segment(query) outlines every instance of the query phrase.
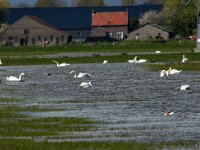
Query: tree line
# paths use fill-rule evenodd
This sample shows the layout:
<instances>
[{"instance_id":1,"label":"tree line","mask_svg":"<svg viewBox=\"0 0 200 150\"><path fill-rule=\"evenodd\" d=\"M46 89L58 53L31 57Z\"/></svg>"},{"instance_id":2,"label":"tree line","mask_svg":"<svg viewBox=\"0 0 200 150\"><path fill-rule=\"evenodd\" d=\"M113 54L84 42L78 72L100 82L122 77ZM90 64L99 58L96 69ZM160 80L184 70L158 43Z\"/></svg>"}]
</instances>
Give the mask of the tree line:
<instances>
[{"instance_id":1,"label":"tree line","mask_svg":"<svg viewBox=\"0 0 200 150\"><path fill-rule=\"evenodd\" d=\"M144 0L142 1L146 3L157 4L163 3L163 10L160 12L152 11L146 12L138 21L134 18L129 18L129 31L134 30L134 28L140 25L147 23L152 23L168 27L169 28L176 33L177 33L184 37L187 37L192 34L196 34L197 10L197 0L193 0L186 7L184 3L188 0ZM34 6L37 7L64 7L68 6L68 3L64 0L37 0ZM72 3L73 6L106 6L105 0L73 0ZM3 23L6 15L10 6L8 0L0 0L0 25ZM139 2L141 2L141 0L121 0L121 5L133 5ZM18 6L23 7L30 7L28 3L22 2L24 3L19 3Z\"/></svg>"}]
</instances>

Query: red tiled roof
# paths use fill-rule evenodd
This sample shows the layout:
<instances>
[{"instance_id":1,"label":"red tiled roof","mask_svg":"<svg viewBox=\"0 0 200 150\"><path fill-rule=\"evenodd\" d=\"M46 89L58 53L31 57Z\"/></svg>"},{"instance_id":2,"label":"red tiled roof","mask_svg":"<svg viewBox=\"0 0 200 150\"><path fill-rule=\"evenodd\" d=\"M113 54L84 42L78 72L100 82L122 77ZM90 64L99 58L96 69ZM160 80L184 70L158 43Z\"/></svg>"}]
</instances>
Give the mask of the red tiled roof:
<instances>
[{"instance_id":1,"label":"red tiled roof","mask_svg":"<svg viewBox=\"0 0 200 150\"><path fill-rule=\"evenodd\" d=\"M124 25L128 25L128 13L126 12L100 12L92 14L92 26L111 26Z\"/></svg>"}]
</instances>

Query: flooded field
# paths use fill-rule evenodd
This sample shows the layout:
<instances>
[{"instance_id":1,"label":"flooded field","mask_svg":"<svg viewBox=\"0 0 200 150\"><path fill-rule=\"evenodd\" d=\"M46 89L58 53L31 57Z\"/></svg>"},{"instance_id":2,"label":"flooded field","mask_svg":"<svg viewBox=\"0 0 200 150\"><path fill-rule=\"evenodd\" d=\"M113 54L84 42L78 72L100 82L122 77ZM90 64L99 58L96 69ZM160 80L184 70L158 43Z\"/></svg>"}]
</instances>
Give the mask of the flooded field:
<instances>
[{"instance_id":1,"label":"flooded field","mask_svg":"<svg viewBox=\"0 0 200 150\"><path fill-rule=\"evenodd\" d=\"M172 141L189 140L200 141L200 105L199 101L200 93L200 79L199 72L186 72L182 71L181 74L160 78L158 72L151 71L139 64L118 63L114 64L76 64L65 67L56 67L56 65L8 67L1 66L0 71L0 98L11 98L26 99L22 106L31 106L41 108L55 108L57 111L27 112L23 113L35 117L76 117L87 118L105 123L99 125L96 130L84 132L67 132L59 137L53 137L48 141L136 141L145 142L156 141L161 142ZM23 77L23 82L7 82L5 78L11 75L18 76L22 71L27 75ZM91 74L91 78L74 79L74 74L70 74L71 71L80 72L86 72ZM88 88L83 88L79 86L82 81L91 81L92 86ZM184 91L180 90L181 84L189 84L192 90ZM176 114L169 116L164 116L164 112L172 111ZM44 76L44 73L49 73L51 76Z\"/></svg>"}]
</instances>

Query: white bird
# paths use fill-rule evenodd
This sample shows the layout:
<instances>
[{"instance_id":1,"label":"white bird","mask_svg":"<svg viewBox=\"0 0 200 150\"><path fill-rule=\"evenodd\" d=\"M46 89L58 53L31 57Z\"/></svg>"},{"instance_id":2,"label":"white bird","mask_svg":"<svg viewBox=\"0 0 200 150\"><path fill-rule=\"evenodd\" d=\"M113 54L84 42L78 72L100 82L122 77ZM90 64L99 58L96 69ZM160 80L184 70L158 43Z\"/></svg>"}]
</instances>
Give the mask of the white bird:
<instances>
[{"instance_id":1,"label":"white bird","mask_svg":"<svg viewBox=\"0 0 200 150\"><path fill-rule=\"evenodd\" d=\"M109 61L105 60L104 59L103 64L107 64L108 62Z\"/></svg>"},{"instance_id":2,"label":"white bird","mask_svg":"<svg viewBox=\"0 0 200 150\"><path fill-rule=\"evenodd\" d=\"M12 76L5 78L9 81L21 81L22 80L22 76L26 75L23 73L22 72L19 76L19 78L15 77L16 76Z\"/></svg>"},{"instance_id":3,"label":"white bird","mask_svg":"<svg viewBox=\"0 0 200 150\"><path fill-rule=\"evenodd\" d=\"M189 90L190 89L190 85L186 84L185 85L181 85L180 91L181 90L185 91L183 90Z\"/></svg>"},{"instance_id":4,"label":"white bird","mask_svg":"<svg viewBox=\"0 0 200 150\"><path fill-rule=\"evenodd\" d=\"M177 74L181 73L183 71L181 70L172 69L170 66L169 70L168 70L170 75Z\"/></svg>"},{"instance_id":5,"label":"white bird","mask_svg":"<svg viewBox=\"0 0 200 150\"><path fill-rule=\"evenodd\" d=\"M174 115L176 113L172 112L168 112L164 113L164 116Z\"/></svg>"},{"instance_id":6,"label":"white bird","mask_svg":"<svg viewBox=\"0 0 200 150\"><path fill-rule=\"evenodd\" d=\"M49 76L53 74L48 73L44 73L44 76Z\"/></svg>"},{"instance_id":7,"label":"white bird","mask_svg":"<svg viewBox=\"0 0 200 150\"><path fill-rule=\"evenodd\" d=\"M186 56L184 55L183 54L182 63L188 63L188 58L184 57Z\"/></svg>"},{"instance_id":8,"label":"white bird","mask_svg":"<svg viewBox=\"0 0 200 150\"><path fill-rule=\"evenodd\" d=\"M87 73L84 73L80 72L77 76L75 73L74 78L80 78L91 77L91 74Z\"/></svg>"},{"instance_id":9,"label":"white bird","mask_svg":"<svg viewBox=\"0 0 200 150\"><path fill-rule=\"evenodd\" d=\"M149 60L143 59L141 59L137 60L137 56L135 56L134 61L135 59L135 63L144 63L148 61Z\"/></svg>"},{"instance_id":10,"label":"white bird","mask_svg":"<svg viewBox=\"0 0 200 150\"><path fill-rule=\"evenodd\" d=\"M1 58L0 61L0 65L2 65L3 64Z\"/></svg>"},{"instance_id":11,"label":"white bird","mask_svg":"<svg viewBox=\"0 0 200 150\"><path fill-rule=\"evenodd\" d=\"M68 66L71 65L67 63L63 63L59 64L57 61L53 60L53 63L54 61L57 65L57 67L61 67Z\"/></svg>"},{"instance_id":12,"label":"white bird","mask_svg":"<svg viewBox=\"0 0 200 150\"><path fill-rule=\"evenodd\" d=\"M169 71L167 70L168 71L164 70L160 70L160 77L169 76Z\"/></svg>"},{"instance_id":13,"label":"white bird","mask_svg":"<svg viewBox=\"0 0 200 150\"><path fill-rule=\"evenodd\" d=\"M128 60L128 63L133 63L137 61L137 56L135 56L133 60Z\"/></svg>"},{"instance_id":14,"label":"white bird","mask_svg":"<svg viewBox=\"0 0 200 150\"><path fill-rule=\"evenodd\" d=\"M91 82L83 82L79 85L84 88L88 88L88 87L92 86Z\"/></svg>"},{"instance_id":15,"label":"white bird","mask_svg":"<svg viewBox=\"0 0 200 150\"><path fill-rule=\"evenodd\" d=\"M155 51L156 55L157 54L161 53L161 51Z\"/></svg>"}]
</instances>

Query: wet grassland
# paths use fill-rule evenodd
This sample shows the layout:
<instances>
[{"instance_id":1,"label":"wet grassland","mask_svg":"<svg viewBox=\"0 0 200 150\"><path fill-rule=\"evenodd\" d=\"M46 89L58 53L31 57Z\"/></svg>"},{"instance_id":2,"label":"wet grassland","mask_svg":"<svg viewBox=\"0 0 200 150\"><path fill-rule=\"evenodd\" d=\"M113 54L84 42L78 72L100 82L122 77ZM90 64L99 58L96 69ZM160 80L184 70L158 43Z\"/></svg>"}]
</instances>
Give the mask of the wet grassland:
<instances>
[{"instance_id":1,"label":"wet grassland","mask_svg":"<svg viewBox=\"0 0 200 150\"><path fill-rule=\"evenodd\" d=\"M49 105L49 100L47 106L34 104L30 105L31 100L3 98L0 98L0 149L6 150L45 149L51 150L62 149L71 149L75 150L90 149L104 150L105 149L111 150L118 149L135 150L176 149L185 150L192 149L197 149L200 147L200 143L195 140L160 141L158 140L154 141L152 140L143 142L134 140L134 135L130 134L130 129L126 131L126 127L122 128L127 122L123 120L115 123L117 125L113 127L113 122L97 120L80 116L75 117L55 116L51 114L73 111L81 108L73 106L82 105L97 105L97 103L103 103L99 100L84 100L84 104L81 100L72 100L54 101L52 105ZM170 67L186 71L200 71L200 54L191 52L194 46L194 43L190 41L184 41L180 44L176 41L171 41L166 44L160 44L152 45L152 43L137 42L133 44L130 40L125 42L112 44L105 43L87 44L74 44L64 47L49 47L45 48L31 47L26 47L21 49L17 48L0 48L0 53L3 64L2 66L44 65L55 64L51 61L54 59L60 62L66 62L71 64L94 63L101 63L105 60L107 60L111 63L127 63L128 60L132 59L137 55L130 55L125 52L144 52L144 54L137 54L138 59L148 59L148 63L140 66L150 69L150 71L157 72L163 69L168 69ZM107 56L100 56L74 57L48 58L44 57L38 58L33 55L40 55L74 52L91 52L102 51L121 52L121 55ZM160 128L152 126L146 126L140 126L130 127L135 133L139 133L141 131L166 130L167 126L165 127L161 126ZM189 59L189 63L181 63L183 53ZM39 114L42 113L50 114L50 117L45 116L29 115L32 114ZM108 100L109 103L121 103L121 101L113 100ZM139 101L129 102L133 105L143 102L138 100ZM0 72L7 72L6 68L2 67ZM157 50L161 50L161 54L153 54ZM152 54L145 54L145 52L152 52ZM51 107L54 105L59 105L59 107ZM109 133L106 133L107 132L109 126ZM162 53L164 52L171 52L169 53ZM112 135L110 133L113 129Z\"/></svg>"}]
</instances>

